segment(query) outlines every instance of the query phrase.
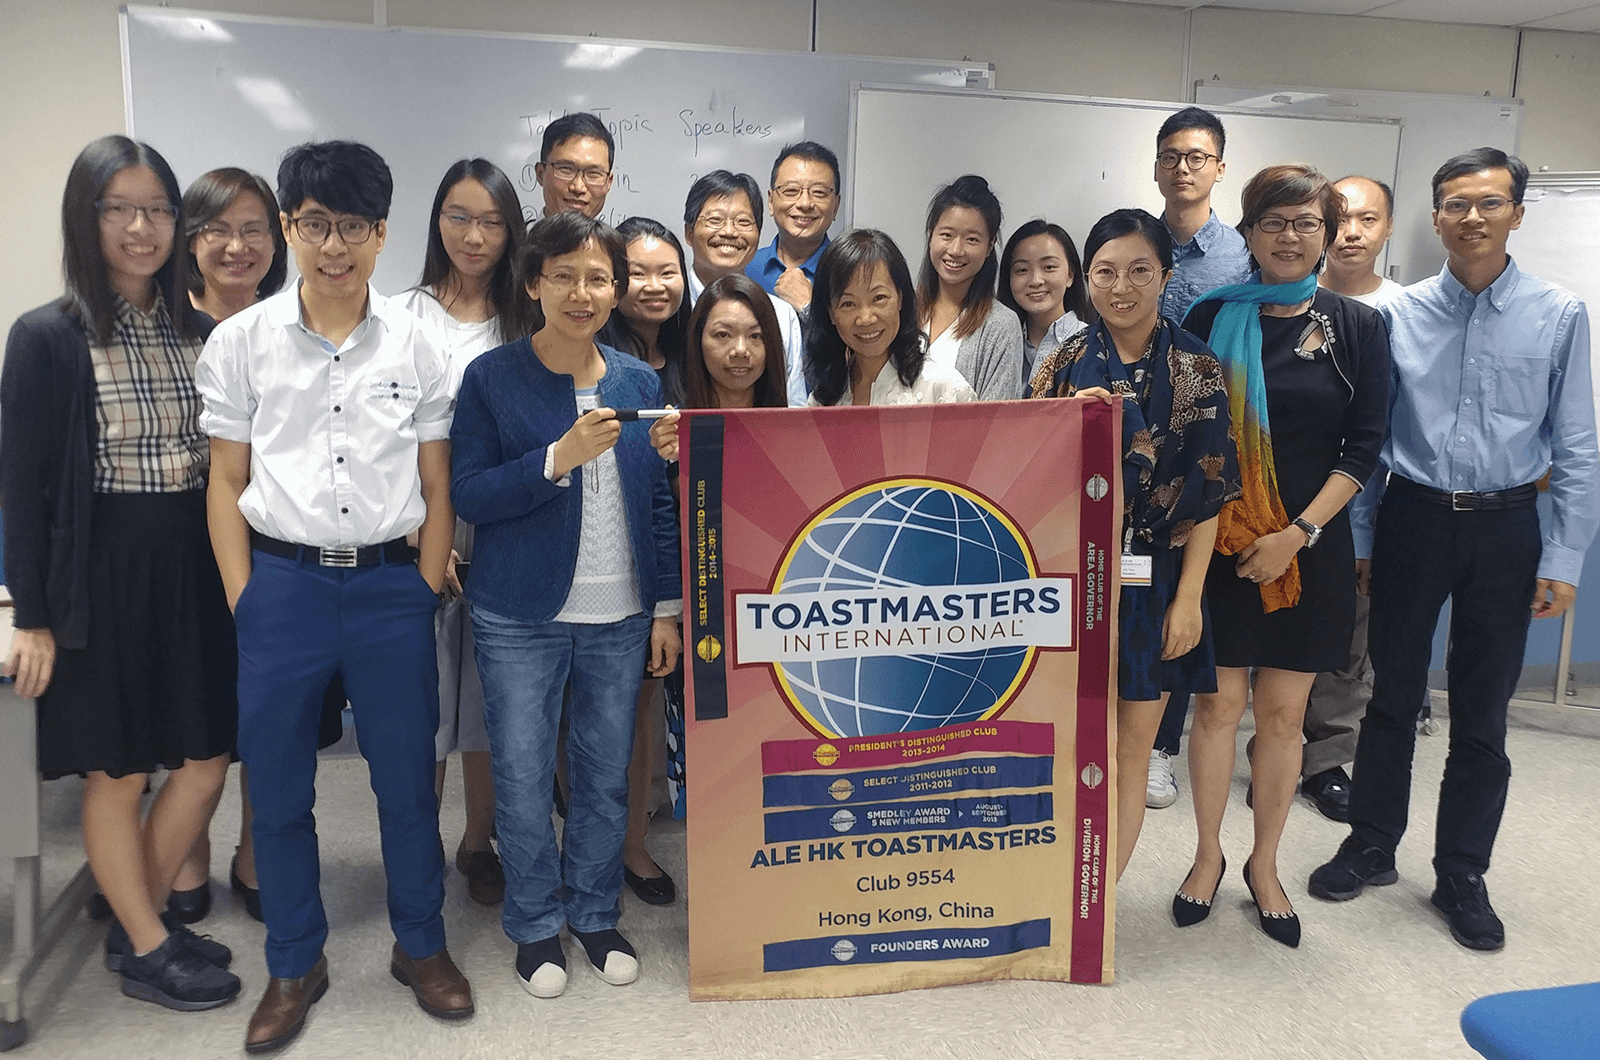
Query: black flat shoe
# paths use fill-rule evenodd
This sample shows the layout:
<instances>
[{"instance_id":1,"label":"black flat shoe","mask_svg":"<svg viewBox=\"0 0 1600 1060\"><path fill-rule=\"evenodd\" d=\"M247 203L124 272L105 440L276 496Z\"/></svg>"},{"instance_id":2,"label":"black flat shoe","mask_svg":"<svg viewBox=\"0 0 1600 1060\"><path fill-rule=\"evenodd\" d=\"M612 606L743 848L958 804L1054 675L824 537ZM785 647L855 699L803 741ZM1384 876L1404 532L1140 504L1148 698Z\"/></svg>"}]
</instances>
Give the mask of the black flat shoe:
<instances>
[{"instance_id":1,"label":"black flat shoe","mask_svg":"<svg viewBox=\"0 0 1600 1060\"><path fill-rule=\"evenodd\" d=\"M1172 905L1172 913L1177 926L1181 928L1192 926L1202 922L1209 916L1211 908L1226 872L1227 865L1224 855L1216 886L1210 899L1202 900L1193 897L1180 890L1175 894ZM1194 870L1192 865L1189 875L1185 877L1184 883L1187 883Z\"/></svg>"},{"instance_id":2,"label":"black flat shoe","mask_svg":"<svg viewBox=\"0 0 1600 1060\"><path fill-rule=\"evenodd\" d=\"M1241 871L1253 902L1256 906L1261 929L1272 939L1291 948L1298 948L1301 936L1301 925L1297 914L1292 911L1288 913L1269 912L1262 909L1256 895L1251 878L1251 864L1249 858Z\"/></svg>"},{"instance_id":3,"label":"black flat shoe","mask_svg":"<svg viewBox=\"0 0 1600 1060\"><path fill-rule=\"evenodd\" d=\"M242 898L247 914L258 922L264 922L261 906L259 889L246 885L237 873L237 854L230 865L229 881L231 889Z\"/></svg>"},{"instance_id":4,"label":"black flat shoe","mask_svg":"<svg viewBox=\"0 0 1600 1060\"><path fill-rule=\"evenodd\" d=\"M208 915L212 907L212 897L209 878L199 886L191 890L170 892L166 905L166 912L178 922L185 925L197 923Z\"/></svg>"},{"instance_id":5,"label":"black flat shoe","mask_svg":"<svg viewBox=\"0 0 1600 1060\"><path fill-rule=\"evenodd\" d=\"M624 880L640 900L653 905L670 905L675 899L676 893L675 883L671 876L664 872L654 877L642 877L624 866Z\"/></svg>"}]
</instances>

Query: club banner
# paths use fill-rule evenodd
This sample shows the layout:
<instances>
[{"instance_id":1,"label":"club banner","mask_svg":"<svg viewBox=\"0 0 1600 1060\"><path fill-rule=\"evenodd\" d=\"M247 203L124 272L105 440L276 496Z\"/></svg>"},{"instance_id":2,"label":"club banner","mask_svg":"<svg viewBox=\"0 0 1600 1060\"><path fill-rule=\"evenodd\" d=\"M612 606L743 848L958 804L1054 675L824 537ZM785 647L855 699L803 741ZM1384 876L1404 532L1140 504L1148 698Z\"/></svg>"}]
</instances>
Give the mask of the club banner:
<instances>
[{"instance_id":1,"label":"club banner","mask_svg":"<svg viewBox=\"0 0 1600 1060\"><path fill-rule=\"evenodd\" d=\"M680 480L684 528L689 882L690 991L695 1000L843 996L1007 978L1102 983L1112 979L1114 919L1113 734L1120 473L1120 411L1097 401L1048 400L1002 403L691 413L683 420Z\"/></svg>"}]
</instances>

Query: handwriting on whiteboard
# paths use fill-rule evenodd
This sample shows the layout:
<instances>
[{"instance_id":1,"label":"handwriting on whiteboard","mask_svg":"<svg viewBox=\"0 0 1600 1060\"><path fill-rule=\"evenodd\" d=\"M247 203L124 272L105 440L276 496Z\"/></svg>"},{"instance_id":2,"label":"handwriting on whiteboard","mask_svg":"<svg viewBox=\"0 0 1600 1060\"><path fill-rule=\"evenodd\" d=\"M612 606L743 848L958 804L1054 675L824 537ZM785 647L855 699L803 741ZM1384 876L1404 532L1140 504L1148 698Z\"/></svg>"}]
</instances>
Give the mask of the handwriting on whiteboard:
<instances>
[{"instance_id":1,"label":"handwriting on whiteboard","mask_svg":"<svg viewBox=\"0 0 1600 1060\"><path fill-rule=\"evenodd\" d=\"M773 125L748 122L740 116L736 105L727 119L710 118L700 119L692 108L680 110L678 116L683 128L683 135L692 139L694 143L694 153L697 157L702 138L722 136L741 138L763 139L772 136Z\"/></svg>"}]
</instances>

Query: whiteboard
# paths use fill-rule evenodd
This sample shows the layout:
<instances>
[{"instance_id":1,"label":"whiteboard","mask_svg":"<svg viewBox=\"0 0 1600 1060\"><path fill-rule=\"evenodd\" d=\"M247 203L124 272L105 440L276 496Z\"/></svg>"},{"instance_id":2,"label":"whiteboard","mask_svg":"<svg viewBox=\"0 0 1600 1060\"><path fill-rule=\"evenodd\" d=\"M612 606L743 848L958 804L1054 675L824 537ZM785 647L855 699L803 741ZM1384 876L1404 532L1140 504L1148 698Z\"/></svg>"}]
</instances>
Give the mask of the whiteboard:
<instances>
[{"instance_id":1,"label":"whiteboard","mask_svg":"<svg viewBox=\"0 0 1600 1060\"><path fill-rule=\"evenodd\" d=\"M1411 283L1438 272L1446 257L1431 220L1431 177L1449 157L1484 145L1513 153L1517 151L1524 108L1520 99L1323 88L1287 88L1202 81L1196 83L1196 102L1203 106L1215 105L1312 115L1359 116L1404 119L1396 195L1396 224L1389 250L1387 275L1401 283ZM1364 172L1352 166L1328 175L1334 178Z\"/></svg>"},{"instance_id":2,"label":"whiteboard","mask_svg":"<svg viewBox=\"0 0 1600 1060\"><path fill-rule=\"evenodd\" d=\"M886 229L914 264L922 257L927 205L937 187L969 171L985 176L1004 206L1004 237L1025 221L1038 216L1063 226L1081 247L1093 222L1114 209L1140 206L1158 215L1164 207L1154 180L1156 134L1163 120L1181 106L1170 102L862 84L855 94L851 154L852 224ZM1358 166L1393 176L1399 152L1400 124L1228 111L1218 108L1227 130L1226 175L1213 194L1213 206L1223 223L1236 224L1240 214L1238 193L1252 174L1269 163L1305 161L1327 171Z\"/></svg>"},{"instance_id":3,"label":"whiteboard","mask_svg":"<svg viewBox=\"0 0 1600 1060\"><path fill-rule=\"evenodd\" d=\"M549 36L497 34L300 21L129 5L121 14L128 133L161 150L185 186L207 169L232 164L262 174L275 186L278 161L285 149L310 139L352 138L373 146L389 164L396 180L387 241L373 281L380 291L395 292L414 285L421 273L431 201L445 168L460 157L483 156L501 167L518 187L527 217L537 216L544 204L533 173L547 123L568 112L593 111L607 122L617 143L613 185L602 217L613 223L640 213L681 232L685 195L697 176L719 168L752 174L765 189L773 159L784 144L810 138L833 148L846 166L851 82L865 79L955 86L993 83L989 64L856 57ZM768 218L764 240L777 231Z\"/></svg>"},{"instance_id":4,"label":"whiteboard","mask_svg":"<svg viewBox=\"0 0 1600 1060\"><path fill-rule=\"evenodd\" d=\"M1511 235L1508 249L1520 269L1569 291L1584 301L1589 310L1593 332L1595 311L1600 302L1600 206L1600 174L1537 174L1531 174L1524 198L1525 210L1521 227ZM1597 409L1600 409L1600 368L1590 356Z\"/></svg>"}]
</instances>

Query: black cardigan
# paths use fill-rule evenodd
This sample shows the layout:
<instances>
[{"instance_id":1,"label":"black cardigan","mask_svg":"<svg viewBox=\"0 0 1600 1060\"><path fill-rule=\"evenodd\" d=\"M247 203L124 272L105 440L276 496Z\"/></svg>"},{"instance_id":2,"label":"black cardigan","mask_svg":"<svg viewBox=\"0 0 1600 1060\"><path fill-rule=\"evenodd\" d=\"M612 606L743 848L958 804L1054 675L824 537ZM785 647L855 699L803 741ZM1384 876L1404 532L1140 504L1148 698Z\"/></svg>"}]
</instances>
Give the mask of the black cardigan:
<instances>
[{"instance_id":1,"label":"black cardigan","mask_svg":"<svg viewBox=\"0 0 1600 1060\"><path fill-rule=\"evenodd\" d=\"M1311 307L1331 320L1335 338L1330 355L1337 371L1351 395L1344 419L1344 442L1340 457L1333 467L1365 485L1375 471L1387 433L1391 373L1388 331L1382 315L1367 305L1318 286ZM1199 302L1185 318L1184 329L1203 338L1208 338L1221 302Z\"/></svg>"},{"instance_id":2,"label":"black cardigan","mask_svg":"<svg viewBox=\"0 0 1600 1060\"><path fill-rule=\"evenodd\" d=\"M94 475L93 456L98 427L94 409L95 386L87 336L79 320L57 300L22 315L10 329L0 376L0 507L4 513L4 568L18 629L49 628L60 648L81 649L87 645L89 532ZM184 306L202 338L210 333L211 319Z\"/></svg>"}]
</instances>

